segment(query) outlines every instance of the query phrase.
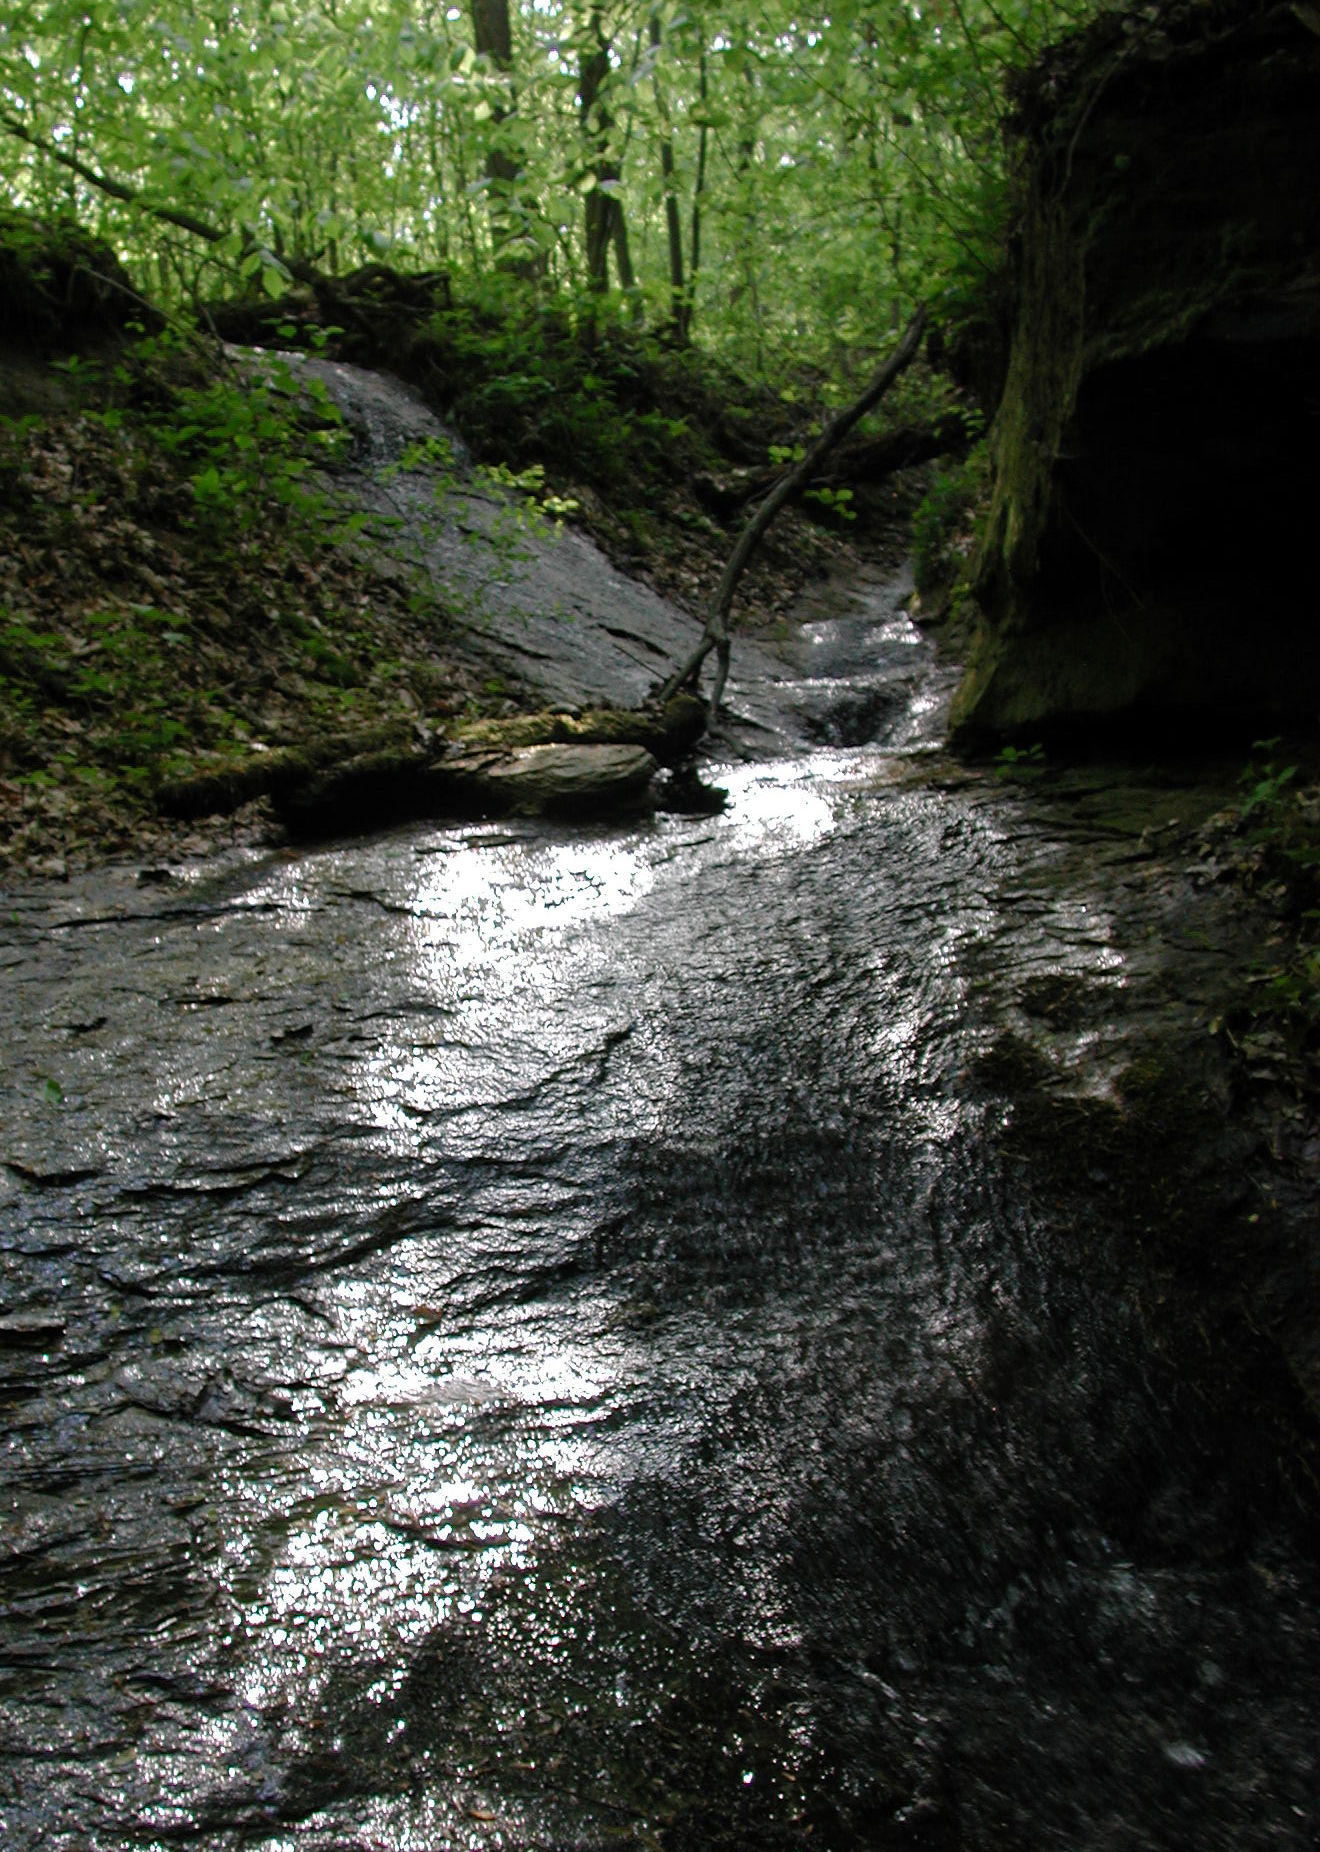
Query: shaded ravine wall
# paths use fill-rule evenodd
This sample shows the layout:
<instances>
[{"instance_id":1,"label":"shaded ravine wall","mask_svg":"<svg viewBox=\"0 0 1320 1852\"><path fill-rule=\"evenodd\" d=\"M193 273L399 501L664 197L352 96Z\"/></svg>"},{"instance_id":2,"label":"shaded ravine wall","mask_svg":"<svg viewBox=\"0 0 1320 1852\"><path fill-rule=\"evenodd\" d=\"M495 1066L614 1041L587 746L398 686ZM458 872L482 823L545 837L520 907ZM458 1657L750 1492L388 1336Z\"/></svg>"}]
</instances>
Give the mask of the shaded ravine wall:
<instances>
[{"instance_id":1,"label":"shaded ravine wall","mask_svg":"<svg viewBox=\"0 0 1320 1852\"><path fill-rule=\"evenodd\" d=\"M979 621L951 721L963 744L1016 736L1161 729L1217 737L1277 721L1314 720L1320 707L1320 602L1312 541L1320 468L1320 6L1203 0L1106 20L1058 47L1022 78L1018 97L1019 221L1014 262L1017 310L1004 396L992 430L993 493L971 574Z\"/></svg>"}]
</instances>

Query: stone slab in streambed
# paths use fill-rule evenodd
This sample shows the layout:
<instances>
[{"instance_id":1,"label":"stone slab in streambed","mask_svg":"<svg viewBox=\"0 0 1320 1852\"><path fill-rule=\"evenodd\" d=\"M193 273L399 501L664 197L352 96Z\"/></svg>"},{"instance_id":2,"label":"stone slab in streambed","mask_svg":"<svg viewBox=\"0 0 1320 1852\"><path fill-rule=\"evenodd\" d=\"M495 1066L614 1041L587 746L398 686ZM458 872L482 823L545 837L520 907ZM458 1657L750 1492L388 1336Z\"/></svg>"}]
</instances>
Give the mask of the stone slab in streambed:
<instances>
[{"instance_id":1,"label":"stone slab in streambed","mask_svg":"<svg viewBox=\"0 0 1320 1852\"><path fill-rule=\"evenodd\" d=\"M534 816L592 817L631 813L645 805L658 762L647 749L633 744L593 745L549 743L493 755L474 752L453 754L437 767L433 775L438 788L452 792L458 804L467 799L484 814Z\"/></svg>"},{"instance_id":2,"label":"stone slab in streambed","mask_svg":"<svg viewBox=\"0 0 1320 1852\"><path fill-rule=\"evenodd\" d=\"M280 817L291 837L306 839L358 833L403 821L523 816L592 820L631 815L647 808L658 761L646 748L637 745L552 743L508 750L471 748L448 752L442 758L398 751L363 754L326 770L287 794L279 804Z\"/></svg>"}]
</instances>

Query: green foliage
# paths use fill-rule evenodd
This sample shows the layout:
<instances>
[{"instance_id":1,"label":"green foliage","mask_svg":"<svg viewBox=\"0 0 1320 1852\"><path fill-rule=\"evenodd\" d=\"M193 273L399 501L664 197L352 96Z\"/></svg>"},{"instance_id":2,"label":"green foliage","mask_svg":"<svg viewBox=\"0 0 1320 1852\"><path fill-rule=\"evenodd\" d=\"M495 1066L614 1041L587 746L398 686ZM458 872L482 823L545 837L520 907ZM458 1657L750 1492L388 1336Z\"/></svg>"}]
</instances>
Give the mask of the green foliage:
<instances>
[{"instance_id":1,"label":"green foliage","mask_svg":"<svg viewBox=\"0 0 1320 1852\"><path fill-rule=\"evenodd\" d=\"M1239 782L1248 790L1240 812L1243 823L1254 820L1253 831L1259 841L1273 844L1287 836L1290 819L1287 798L1288 788L1298 776L1298 765L1292 764L1279 768L1274 762L1274 756L1281 742L1281 736L1253 742L1253 753L1269 755L1262 761L1253 760L1240 775Z\"/></svg>"},{"instance_id":2,"label":"green foliage","mask_svg":"<svg viewBox=\"0 0 1320 1852\"><path fill-rule=\"evenodd\" d=\"M313 469L322 456L337 456L344 434L315 392L304 392L297 368L275 367L246 393L234 369L202 366L190 346L140 342L100 369L76 367L85 402L49 419L0 422L0 484L26 485L25 495L0 495L0 796L8 820L0 862L53 839L76 850L84 831L108 847L120 830L153 810L157 789L198 765L222 768L317 728L395 721L418 706L407 688L413 627L402 586L375 582L364 550L353 546L335 496ZM423 648L433 656L438 642L432 596Z\"/></svg>"},{"instance_id":3,"label":"green foliage","mask_svg":"<svg viewBox=\"0 0 1320 1852\"><path fill-rule=\"evenodd\" d=\"M959 570L970 551L974 535L974 526L988 489L989 475L988 447L983 437L958 464L936 473L930 489L919 506L914 521L914 557L917 588L925 592L948 582Z\"/></svg>"},{"instance_id":4,"label":"green foliage","mask_svg":"<svg viewBox=\"0 0 1320 1852\"><path fill-rule=\"evenodd\" d=\"M1254 742L1253 751L1256 755L1239 777L1244 791L1239 827L1259 853L1261 877L1279 883L1295 914L1314 920L1320 907L1320 793L1313 782L1304 781L1298 763L1278 764L1278 749L1282 742L1278 737Z\"/></svg>"},{"instance_id":5,"label":"green foliage","mask_svg":"<svg viewBox=\"0 0 1320 1852\"><path fill-rule=\"evenodd\" d=\"M856 518L855 510L851 507L853 492L847 488L834 489L824 486L817 488L809 489L804 492L804 499L814 503L836 518L845 522L853 522Z\"/></svg>"},{"instance_id":6,"label":"green foliage","mask_svg":"<svg viewBox=\"0 0 1320 1852\"><path fill-rule=\"evenodd\" d=\"M144 335L114 369L114 385L123 402L109 404L98 413L107 428L118 429L127 421L146 458L154 451L184 467L193 497L188 519L201 531L215 537L268 529L274 510L291 543L309 550L325 541L341 516L318 468L341 459L347 445L342 417L319 378L297 375L287 357L266 355L258 371L232 364L205 367L198 378L186 338L171 330L161 335ZM134 390L147 380L158 383L182 364L188 371L164 396L142 396Z\"/></svg>"},{"instance_id":7,"label":"green foliage","mask_svg":"<svg viewBox=\"0 0 1320 1852\"><path fill-rule=\"evenodd\" d=\"M547 470L620 499L639 488L680 478L711 463L710 452L698 426L715 422L720 409L708 381L684 354L644 335L617 329L586 343L575 320L557 311L497 298L436 316L410 356L413 370L449 401L453 417L478 456L499 472L502 485L536 503L545 514L571 513L569 503L551 500L544 485ZM694 403L706 410L702 397L709 397L709 416L692 417Z\"/></svg>"},{"instance_id":8,"label":"green foliage","mask_svg":"<svg viewBox=\"0 0 1320 1852\"><path fill-rule=\"evenodd\" d=\"M1280 737L1254 741L1252 760L1239 776L1244 793L1237 826L1254 853L1249 869L1250 882L1274 905L1280 922L1273 953L1258 958L1252 971L1255 1013L1274 1022L1274 1033L1285 1037L1294 1055L1316 1056L1320 1039L1320 788L1303 777L1298 763L1279 763Z\"/></svg>"},{"instance_id":9,"label":"green foliage","mask_svg":"<svg viewBox=\"0 0 1320 1852\"><path fill-rule=\"evenodd\" d=\"M194 303L248 278L278 299L308 266L334 274L381 259L583 304L591 326L676 323L671 233L678 234L683 314L708 343L759 377L782 376L805 359L846 382L870 371L875 351L920 297L955 315L997 262L1004 222L1004 70L1098 8L1098 0L965 0L951 9L903 0L846 0L802 12L779 0L731 15L662 0L644 9L615 0L584 14L557 0L510 5L511 65L476 52L470 10L414 0L232 0L220 31L209 13L169 0L143 12L118 0L49 0L0 15L0 192L41 216L70 215L109 241L168 304ZM587 286L587 221L603 199L629 237L615 292Z\"/></svg>"},{"instance_id":10,"label":"green foliage","mask_svg":"<svg viewBox=\"0 0 1320 1852\"><path fill-rule=\"evenodd\" d=\"M1021 777L1042 771L1045 766L1045 752L1042 742L1034 742L1030 746L1020 747L1009 744L1004 745L995 756L996 772L1002 777Z\"/></svg>"}]
</instances>

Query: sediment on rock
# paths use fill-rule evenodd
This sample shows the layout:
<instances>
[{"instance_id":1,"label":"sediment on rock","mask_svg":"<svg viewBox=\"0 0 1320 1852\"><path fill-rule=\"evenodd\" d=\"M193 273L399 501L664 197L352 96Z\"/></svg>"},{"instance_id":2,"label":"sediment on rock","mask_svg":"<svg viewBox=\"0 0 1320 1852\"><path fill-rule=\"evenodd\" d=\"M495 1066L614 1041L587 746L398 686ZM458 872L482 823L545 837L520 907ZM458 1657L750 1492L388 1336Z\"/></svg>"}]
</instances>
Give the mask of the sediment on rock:
<instances>
[{"instance_id":1,"label":"sediment on rock","mask_svg":"<svg viewBox=\"0 0 1320 1852\"><path fill-rule=\"evenodd\" d=\"M691 695L679 694L662 708L587 708L580 711L546 710L507 718L454 723L446 731L455 746L506 749L553 744L606 745L633 745L645 747L662 766L673 768L685 763L706 730L705 704Z\"/></svg>"}]
</instances>

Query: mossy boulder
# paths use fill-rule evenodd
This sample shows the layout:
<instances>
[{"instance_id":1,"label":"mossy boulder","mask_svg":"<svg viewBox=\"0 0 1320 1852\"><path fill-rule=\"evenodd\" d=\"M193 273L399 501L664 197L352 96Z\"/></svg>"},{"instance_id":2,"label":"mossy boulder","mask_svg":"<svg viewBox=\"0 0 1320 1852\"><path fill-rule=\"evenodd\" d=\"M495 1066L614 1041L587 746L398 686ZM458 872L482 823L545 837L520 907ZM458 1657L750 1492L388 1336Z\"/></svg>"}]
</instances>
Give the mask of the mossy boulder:
<instances>
[{"instance_id":1,"label":"mossy boulder","mask_svg":"<svg viewBox=\"0 0 1320 1852\"><path fill-rule=\"evenodd\" d=\"M395 725L352 733L332 733L300 744L207 765L163 783L155 794L162 814L185 820L228 813L257 798L268 798L289 833L301 838L348 834L407 820L532 815L585 819L624 815L650 805L652 782L660 766L682 766L705 726L703 704L682 695L661 709L587 709L579 713L550 710L496 719L452 723L445 734Z\"/></svg>"},{"instance_id":2,"label":"mossy boulder","mask_svg":"<svg viewBox=\"0 0 1320 1852\"><path fill-rule=\"evenodd\" d=\"M547 710L505 718L456 723L447 732L457 746L503 750L552 744L642 746L663 766L678 767L688 759L705 730L707 720L706 705L692 695L678 694L662 707L633 709L587 708L580 711Z\"/></svg>"},{"instance_id":3,"label":"mossy boulder","mask_svg":"<svg viewBox=\"0 0 1320 1852\"><path fill-rule=\"evenodd\" d=\"M1320 658L1309 586L1316 404L1320 393L1320 14L1251 0L1198 0L1107 17L1057 48L1022 78L1018 93L1019 225L1015 270L1018 311L1003 400L991 434L994 490L970 576L982 618L952 717L961 741L1137 726L1243 731L1320 708Z\"/></svg>"}]
</instances>

